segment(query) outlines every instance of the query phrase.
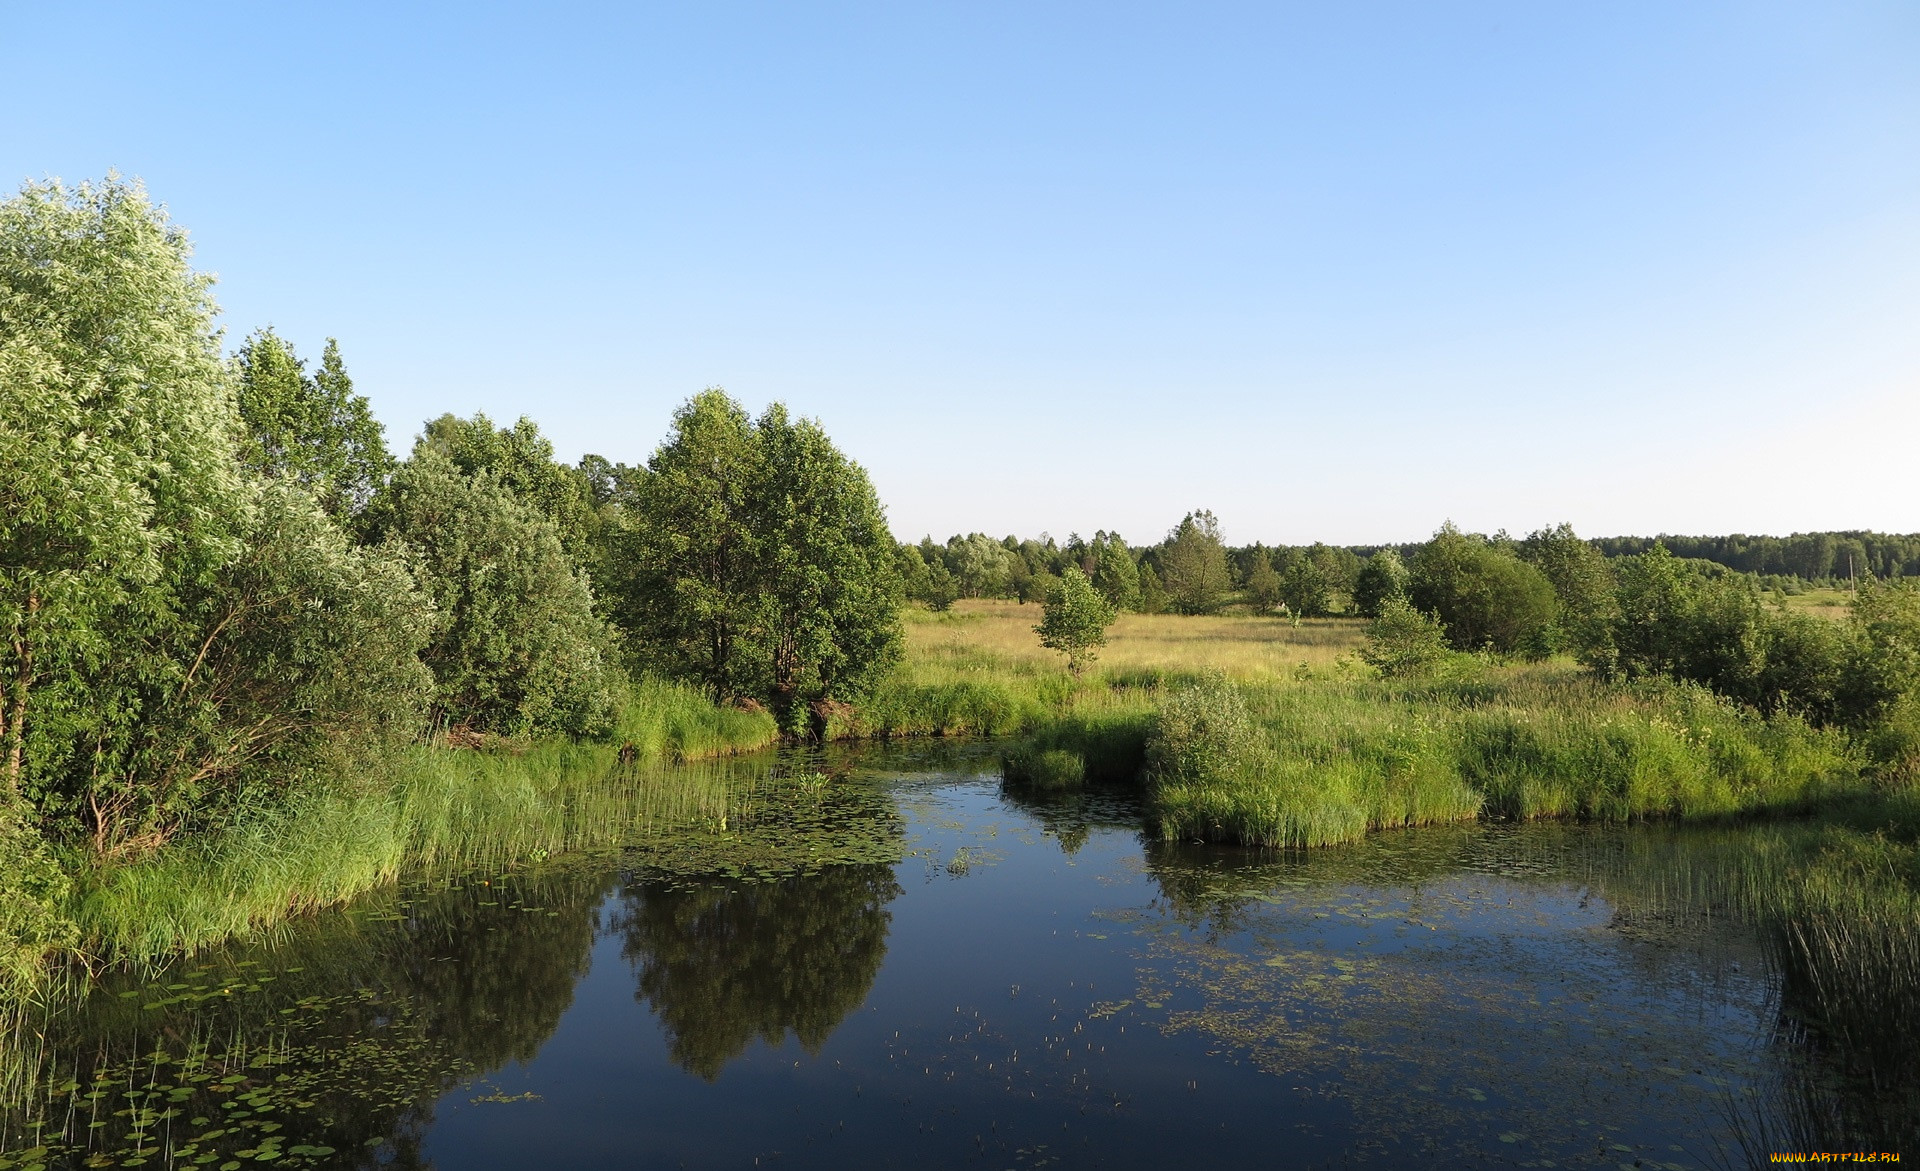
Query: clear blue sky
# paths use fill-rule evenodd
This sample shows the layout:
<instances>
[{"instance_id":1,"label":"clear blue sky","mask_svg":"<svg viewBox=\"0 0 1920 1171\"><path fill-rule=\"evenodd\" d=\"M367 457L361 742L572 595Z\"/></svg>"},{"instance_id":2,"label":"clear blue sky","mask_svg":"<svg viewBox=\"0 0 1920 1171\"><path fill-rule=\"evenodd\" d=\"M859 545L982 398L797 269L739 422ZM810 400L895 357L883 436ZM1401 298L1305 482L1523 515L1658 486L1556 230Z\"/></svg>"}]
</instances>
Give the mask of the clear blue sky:
<instances>
[{"instance_id":1,"label":"clear blue sky","mask_svg":"<svg viewBox=\"0 0 1920 1171\"><path fill-rule=\"evenodd\" d=\"M1486 531L1570 520L1585 534L1920 526L1920 7L1910 3L1517 3L681 5L4 3L0 178L139 176L196 239L198 264L217 273L230 341L269 322L311 354L332 334L400 451L440 411L535 417L563 452L643 461L686 395L717 383L754 408L777 398L814 417L872 472L899 536L1118 529L1136 542L1155 539L1191 507L1213 508L1231 540L1368 542L1420 538L1447 518Z\"/></svg>"}]
</instances>

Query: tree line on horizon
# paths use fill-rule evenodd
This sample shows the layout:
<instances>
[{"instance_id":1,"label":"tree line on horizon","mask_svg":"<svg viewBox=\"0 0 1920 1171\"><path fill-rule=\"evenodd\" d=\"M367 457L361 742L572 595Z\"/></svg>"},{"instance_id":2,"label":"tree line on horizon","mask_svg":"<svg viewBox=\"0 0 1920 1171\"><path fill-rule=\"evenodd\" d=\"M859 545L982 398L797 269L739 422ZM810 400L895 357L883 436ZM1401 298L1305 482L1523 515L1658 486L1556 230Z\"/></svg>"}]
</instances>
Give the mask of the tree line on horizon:
<instances>
[{"instance_id":1,"label":"tree line on horizon","mask_svg":"<svg viewBox=\"0 0 1920 1171\"><path fill-rule=\"evenodd\" d=\"M1230 602L1309 618L1343 614L1371 617L1370 608L1359 600L1363 567L1383 552L1406 564L1427 544L1422 542L1379 545L1226 546L1212 512L1197 509L1154 545L1131 545L1117 533L1101 529L1091 538L995 538L976 532L902 546L901 571L908 598L941 608L960 598L995 598L1038 603L1069 565L1104 581L1102 593L1120 609L1137 612L1211 613ZM1610 563L1651 552L1655 547L1709 575L1729 571L1751 577L1759 589L1794 594L1816 586L1843 586L1920 576L1920 534L1904 535L1855 530L1768 537L1737 534L1723 537L1662 536L1586 538L1582 541ZM1542 534L1517 539L1503 532L1474 536L1497 547L1523 551ZM1224 555L1224 576L1214 570L1208 547L1217 541ZM1167 586L1167 558L1171 556L1176 589Z\"/></svg>"}]
</instances>

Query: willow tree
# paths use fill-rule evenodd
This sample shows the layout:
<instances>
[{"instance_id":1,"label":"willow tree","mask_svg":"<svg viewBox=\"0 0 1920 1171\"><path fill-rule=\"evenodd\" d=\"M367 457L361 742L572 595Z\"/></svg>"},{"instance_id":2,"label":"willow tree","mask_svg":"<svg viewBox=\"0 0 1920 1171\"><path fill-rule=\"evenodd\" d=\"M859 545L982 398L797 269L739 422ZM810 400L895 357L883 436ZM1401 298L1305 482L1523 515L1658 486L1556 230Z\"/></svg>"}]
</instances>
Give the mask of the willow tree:
<instances>
[{"instance_id":1,"label":"willow tree","mask_svg":"<svg viewBox=\"0 0 1920 1171\"><path fill-rule=\"evenodd\" d=\"M239 551L236 524L249 510L234 447L237 425L213 322L210 279L191 270L186 235L149 202L141 187L111 177L101 184L30 183L0 207L0 717L0 801L16 804L28 779L28 748L40 713L62 698L38 692L47 679L104 663L121 651L131 631L108 620L112 611L162 624L170 621L164 597L140 604L141 593L206 578Z\"/></svg>"},{"instance_id":2,"label":"willow tree","mask_svg":"<svg viewBox=\"0 0 1920 1171\"><path fill-rule=\"evenodd\" d=\"M94 186L30 185L0 207L0 544L0 800L63 838L85 833L102 853L147 848L196 818L207 819L251 788L282 790L302 779L355 773L338 764L388 733L411 734L423 675L415 655L432 613L392 552L353 547L295 478L248 475L230 370L221 357L207 278L191 270L185 236L133 185L112 179Z\"/></svg>"}]
</instances>

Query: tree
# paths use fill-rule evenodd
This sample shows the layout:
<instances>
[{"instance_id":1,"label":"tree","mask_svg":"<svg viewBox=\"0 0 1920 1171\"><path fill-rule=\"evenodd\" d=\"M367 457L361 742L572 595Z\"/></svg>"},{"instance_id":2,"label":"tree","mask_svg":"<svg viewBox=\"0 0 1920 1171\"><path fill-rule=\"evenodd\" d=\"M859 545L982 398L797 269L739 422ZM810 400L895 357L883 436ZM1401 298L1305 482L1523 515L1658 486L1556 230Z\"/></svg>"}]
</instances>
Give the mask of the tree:
<instances>
[{"instance_id":1,"label":"tree","mask_svg":"<svg viewBox=\"0 0 1920 1171\"><path fill-rule=\"evenodd\" d=\"M18 816L25 796L42 826L63 837L88 832L97 851L114 854L158 845L190 818L214 818L244 793L281 794L319 776L352 775L369 751L415 730L423 672L415 655L432 615L394 551L357 549L298 483L247 476L232 370L220 358L207 279L190 270L185 240L135 187L111 178L99 186L30 185L0 208L0 468L0 659L1 812Z\"/></svg>"},{"instance_id":2,"label":"tree","mask_svg":"<svg viewBox=\"0 0 1920 1171\"><path fill-rule=\"evenodd\" d=\"M1413 609L1402 596L1395 594L1387 597L1380 605L1379 611L1367 628L1368 645L1360 651L1360 658L1388 677L1402 677L1422 674L1446 658L1448 652L1445 628L1436 618Z\"/></svg>"},{"instance_id":3,"label":"tree","mask_svg":"<svg viewBox=\"0 0 1920 1171\"><path fill-rule=\"evenodd\" d=\"M110 667L54 685L62 700L39 721L42 810L71 815L88 831L97 854L110 855L161 843L190 820L233 805L246 796L278 796L380 768L384 752L417 735L434 679L420 659L436 618L397 548L356 546L303 488L286 480L256 484L238 556L205 581L179 583L169 596L176 621L165 626L127 627L136 636L117 639Z\"/></svg>"},{"instance_id":4,"label":"tree","mask_svg":"<svg viewBox=\"0 0 1920 1171\"><path fill-rule=\"evenodd\" d=\"M589 584L564 553L555 528L487 470L464 475L439 446L422 442L367 511L369 531L374 538L403 541L415 551L418 578L443 619L421 656L433 673L436 721L509 736L558 731L578 735L602 733L610 724L618 681L609 664L610 634L594 612Z\"/></svg>"},{"instance_id":5,"label":"tree","mask_svg":"<svg viewBox=\"0 0 1920 1171\"><path fill-rule=\"evenodd\" d=\"M1258 549L1246 574L1245 585L1246 595L1257 613L1268 613L1283 598L1282 578L1275 570L1270 556L1265 549Z\"/></svg>"},{"instance_id":6,"label":"tree","mask_svg":"<svg viewBox=\"0 0 1920 1171\"><path fill-rule=\"evenodd\" d=\"M1577 656L1589 657L1604 644L1607 628L1617 607L1614 576L1604 557L1589 543L1580 539L1568 523L1553 528L1537 530L1518 544L1519 557L1541 571L1553 586L1559 612L1549 640L1556 650L1572 650Z\"/></svg>"},{"instance_id":7,"label":"tree","mask_svg":"<svg viewBox=\"0 0 1920 1171\"><path fill-rule=\"evenodd\" d=\"M1097 561L1091 575L1094 586L1118 610L1136 610L1140 608L1141 588L1139 570L1131 551L1119 534L1100 532L1096 536L1091 549Z\"/></svg>"},{"instance_id":8,"label":"tree","mask_svg":"<svg viewBox=\"0 0 1920 1171\"><path fill-rule=\"evenodd\" d=\"M1150 564L1142 564L1139 569L1140 593L1139 612L1145 614L1157 614L1166 612L1170 605L1170 599L1161 584L1159 576Z\"/></svg>"},{"instance_id":9,"label":"tree","mask_svg":"<svg viewBox=\"0 0 1920 1171\"><path fill-rule=\"evenodd\" d=\"M531 419L523 416L510 428L496 428L484 413L477 413L469 420L446 414L428 422L418 445L436 448L461 472L470 476L484 472L552 525L564 549L578 566L597 569L599 517L594 497L594 482L588 471L557 462L550 442ZM612 480L620 469L590 465Z\"/></svg>"},{"instance_id":10,"label":"tree","mask_svg":"<svg viewBox=\"0 0 1920 1171\"><path fill-rule=\"evenodd\" d=\"M760 590L767 602L766 629L757 633L759 692L789 728L808 702L839 700L863 694L896 662L899 651L898 609L901 597L893 544L878 497L861 466L843 456L815 420L790 418L783 404L769 405L755 427L762 474L750 511Z\"/></svg>"},{"instance_id":11,"label":"tree","mask_svg":"<svg viewBox=\"0 0 1920 1171\"><path fill-rule=\"evenodd\" d=\"M1435 614L1445 626L1450 643L1457 649L1475 651L1488 648L1504 653L1544 651L1544 634L1555 616L1556 604L1552 585L1539 570L1479 537L1466 535L1449 523L1417 554L1410 574L1409 599L1415 610Z\"/></svg>"},{"instance_id":12,"label":"tree","mask_svg":"<svg viewBox=\"0 0 1920 1171\"><path fill-rule=\"evenodd\" d=\"M745 694L747 665L740 643L761 619L751 507L760 474L759 453L750 417L722 391L710 387L675 411L672 436L657 449L628 492L632 527L612 554L615 597L609 607L616 623L651 666L672 677L694 681L719 700Z\"/></svg>"},{"instance_id":13,"label":"tree","mask_svg":"<svg viewBox=\"0 0 1920 1171\"><path fill-rule=\"evenodd\" d=\"M676 411L674 434L659 448L627 494L631 524L614 555L612 614L651 667L705 686L718 699L749 696L770 704L791 730L810 705L856 696L884 672L897 652L900 579L894 544L866 472L836 449L816 421L794 420L776 403L757 423L719 389L708 389ZM938 598L944 566L929 562L929 588Z\"/></svg>"},{"instance_id":14,"label":"tree","mask_svg":"<svg viewBox=\"0 0 1920 1171\"><path fill-rule=\"evenodd\" d=\"M1280 594L1292 613L1301 617L1324 617L1332 611L1332 587L1321 561L1309 552L1301 552L1292 557L1280 582Z\"/></svg>"},{"instance_id":15,"label":"tree","mask_svg":"<svg viewBox=\"0 0 1920 1171\"><path fill-rule=\"evenodd\" d=\"M1217 612L1231 589L1231 577L1217 520L1211 511L1190 512L1171 532L1160 554L1160 580L1175 609L1184 614L1209 614Z\"/></svg>"},{"instance_id":16,"label":"tree","mask_svg":"<svg viewBox=\"0 0 1920 1171\"><path fill-rule=\"evenodd\" d=\"M1355 607L1362 617L1377 618L1388 600L1397 597L1404 600L1408 586L1409 575L1398 554L1393 549L1383 549L1374 554L1362 565L1356 578L1354 597Z\"/></svg>"},{"instance_id":17,"label":"tree","mask_svg":"<svg viewBox=\"0 0 1920 1171\"><path fill-rule=\"evenodd\" d=\"M36 686L56 676L82 680L113 667L113 642L179 630L167 598L171 583L204 579L239 552L235 523L244 521L249 504L232 446L238 429L215 332L209 279L190 270L187 238L134 186L111 176L99 185L30 184L0 206L0 716L0 810L17 810L32 767L28 750L37 716ZM85 682L76 682L67 699L84 703Z\"/></svg>"},{"instance_id":18,"label":"tree","mask_svg":"<svg viewBox=\"0 0 1920 1171\"><path fill-rule=\"evenodd\" d=\"M945 552L945 559L960 588L963 597L1011 597L1015 556L1001 544L984 534L975 532L964 537L955 536L948 541Z\"/></svg>"},{"instance_id":19,"label":"tree","mask_svg":"<svg viewBox=\"0 0 1920 1171\"><path fill-rule=\"evenodd\" d=\"M1067 654L1069 669L1076 677L1095 656L1095 649L1106 644L1106 629L1116 620L1116 610L1078 566L1069 564L1047 594L1042 622L1034 628L1044 646Z\"/></svg>"},{"instance_id":20,"label":"tree","mask_svg":"<svg viewBox=\"0 0 1920 1171\"><path fill-rule=\"evenodd\" d=\"M354 394L334 339L327 339L318 373L309 377L291 345L266 328L249 337L233 360L237 406L247 429L241 455L250 468L265 476L287 478L305 487L333 517L345 517L361 512L390 472L394 462L384 443L383 430L364 396Z\"/></svg>"}]
</instances>

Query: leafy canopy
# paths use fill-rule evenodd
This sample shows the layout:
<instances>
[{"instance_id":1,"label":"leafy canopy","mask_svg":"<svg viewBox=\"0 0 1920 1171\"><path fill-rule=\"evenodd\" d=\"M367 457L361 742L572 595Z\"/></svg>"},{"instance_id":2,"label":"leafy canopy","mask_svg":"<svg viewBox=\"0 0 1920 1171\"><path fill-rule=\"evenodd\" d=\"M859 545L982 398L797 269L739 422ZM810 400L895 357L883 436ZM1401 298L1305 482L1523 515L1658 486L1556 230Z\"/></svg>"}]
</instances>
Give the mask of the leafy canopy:
<instances>
[{"instance_id":1,"label":"leafy canopy","mask_svg":"<svg viewBox=\"0 0 1920 1171\"><path fill-rule=\"evenodd\" d=\"M233 359L238 410L247 427L242 456L254 472L271 477L287 477L302 485L335 517L350 516L365 508L394 465L384 442L383 428L373 416L366 397L355 394L334 339L327 339L319 370L310 376L291 345L266 328L250 336Z\"/></svg>"},{"instance_id":2,"label":"leafy canopy","mask_svg":"<svg viewBox=\"0 0 1920 1171\"><path fill-rule=\"evenodd\" d=\"M1159 553L1159 581L1174 609L1185 614L1209 614L1217 612L1224 603L1232 587L1231 576L1218 522L1210 511L1190 512L1171 533Z\"/></svg>"},{"instance_id":3,"label":"leafy canopy","mask_svg":"<svg viewBox=\"0 0 1920 1171\"><path fill-rule=\"evenodd\" d=\"M858 696L871 686L898 656L901 558L865 470L838 451L815 421L791 418L783 405L774 404L755 422L721 390L709 388L676 411L673 434L616 494L624 514L609 556L610 611L648 666L701 685L717 698L747 697L771 704L786 727L793 728L817 705Z\"/></svg>"},{"instance_id":4,"label":"leafy canopy","mask_svg":"<svg viewBox=\"0 0 1920 1171\"><path fill-rule=\"evenodd\" d=\"M1078 675L1096 656L1096 649L1106 644L1106 630L1116 620L1116 609L1077 565L1068 565L1060 576L1048 589L1042 622L1034 628L1043 646L1066 653L1071 673Z\"/></svg>"}]
</instances>

